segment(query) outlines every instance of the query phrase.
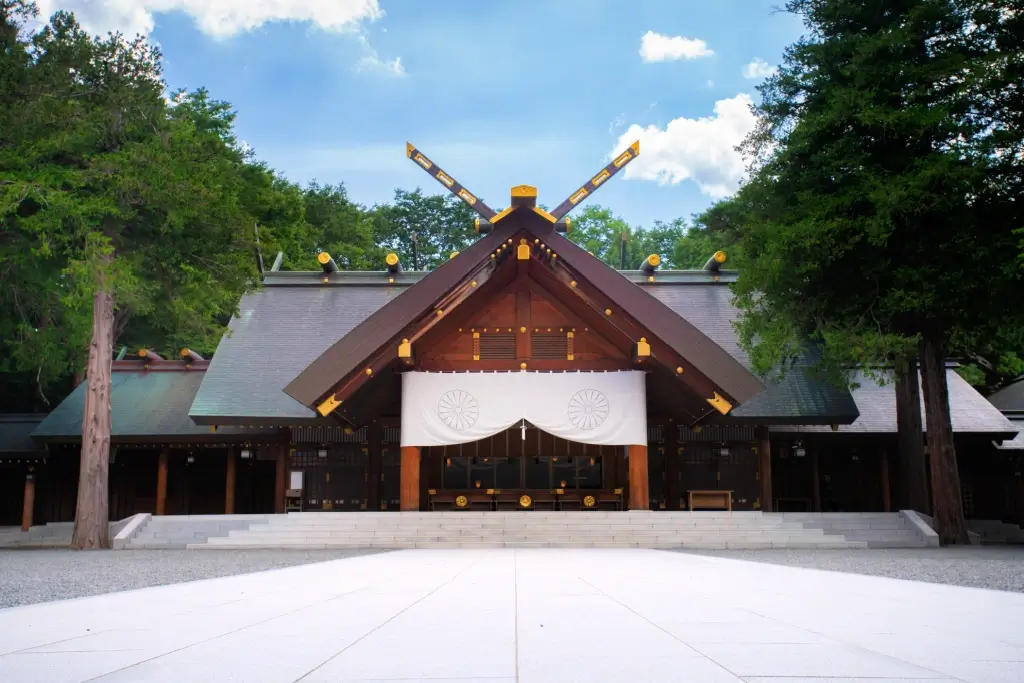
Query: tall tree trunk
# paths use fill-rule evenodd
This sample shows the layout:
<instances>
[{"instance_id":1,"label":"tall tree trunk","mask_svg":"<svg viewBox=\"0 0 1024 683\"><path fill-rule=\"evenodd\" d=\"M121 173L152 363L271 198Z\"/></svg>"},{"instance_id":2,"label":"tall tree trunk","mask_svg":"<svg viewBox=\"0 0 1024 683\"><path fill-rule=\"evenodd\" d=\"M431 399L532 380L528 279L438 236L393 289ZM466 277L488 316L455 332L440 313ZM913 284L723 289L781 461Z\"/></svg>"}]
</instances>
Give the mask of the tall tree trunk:
<instances>
[{"instance_id":1,"label":"tall tree trunk","mask_svg":"<svg viewBox=\"0 0 1024 683\"><path fill-rule=\"evenodd\" d=\"M969 540L963 512L959 476L953 439L945 364L945 350L942 342L933 338L925 338L920 345L922 387L925 405L927 444L930 456L933 511L938 536L942 545L957 543L968 544Z\"/></svg>"},{"instance_id":2,"label":"tall tree trunk","mask_svg":"<svg viewBox=\"0 0 1024 683\"><path fill-rule=\"evenodd\" d=\"M113 332L113 293L103 277L94 298L92 335L86 377L87 385L82 430L81 460L76 515L71 547L75 549L109 548L108 474L111 433L111 355Z\"/></svg>"},{"instance_id":3,"label":"tall tree trunk","mask_svg":"<svg viewBox=\"0 0 1024 683\"><path fill-rule=\"evenodd\" d=\"M930 511L921 408L921 400L919 378L915 361L906 359L897 363L895 387L899 453L900 490L900 507L928 514Z\"/></svg>"}]
</instances>

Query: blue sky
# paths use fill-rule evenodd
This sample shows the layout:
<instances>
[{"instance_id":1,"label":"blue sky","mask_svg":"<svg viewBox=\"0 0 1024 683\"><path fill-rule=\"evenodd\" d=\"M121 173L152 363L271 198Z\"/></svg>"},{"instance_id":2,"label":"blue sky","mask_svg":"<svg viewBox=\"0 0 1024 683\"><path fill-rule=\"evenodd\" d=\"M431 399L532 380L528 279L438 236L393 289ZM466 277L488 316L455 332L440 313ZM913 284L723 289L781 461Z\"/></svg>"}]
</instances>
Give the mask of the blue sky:
<instances>
[{"instance_id":1,"label":"blue sky","mask_svg":"<svg viewBox=\"0 0 1024 683\"><path fill-rule=\"evenodd\" d=\"M520 0L514 3L455 0L45 0L39 3L46 14L59 8L75 10L88 29L149 33L165 52L165 76L171 89L205 87L238 110L238 135L254 147L258 156L295 181L344 182L353 200L367 205L389 200L395 187L441 192L440 186L404 156L407 139L495 208L506 206L511 185L536 184L542 204L557 205L635 138L641 138L641 157L592 198L637 225L691 215L734 190L744 165L732 148L752 124L746 99L802 29L796 18L772 10L779 0Z\"/></svg>"}]
</instances>

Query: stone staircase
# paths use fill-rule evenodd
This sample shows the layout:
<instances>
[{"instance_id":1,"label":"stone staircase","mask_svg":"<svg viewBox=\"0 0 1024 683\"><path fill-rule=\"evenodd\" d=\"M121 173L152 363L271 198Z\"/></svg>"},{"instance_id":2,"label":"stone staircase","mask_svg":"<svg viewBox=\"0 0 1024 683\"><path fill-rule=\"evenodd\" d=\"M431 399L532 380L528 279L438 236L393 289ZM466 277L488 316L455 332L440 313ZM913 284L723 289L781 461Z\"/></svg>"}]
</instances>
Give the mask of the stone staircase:
<instances>
[{"instance_id":1,"label":"stone staircase","mask_svg":"<svg viewBox=\"0 0 1024 683\"><path fill-rule=\"evenodd\" d=\"M1024 544L1024 531L1019 525L1003 522L999 520L967 520L967 525L970 531L979 535L981 544Z\"/></svg>"},{"instance_id":2,"label":"stone staircase","mask_svg":"<svg viewBox=\"0 0 1024 683\"><path fill-rule=\"evenodd\" d=\"M723 549L914 547L927 545L897 513L825 514L738 512L487 512L467 511L463 512L423 512L295 513L247 519L244 528L228 529L224 536L206 532L206 537L187 544L190 550L228 549L463 548L616 547ZM149 543L163 542L148 524L132 541L128 547L152 547ZM178 544L189 532L183 525L175 538L166 537L167 544Z\"/></svg>"},{"instance_id":3,"label":"stone staircase","mask_svg":"<svg viewBox=\"0 0 1024 683\"><path fill-rule=\"evenodd\" d=\"M786 522L798 522L808 529L821 529L827 537L838 537L851 542L865 542L869 548L900 548L923 547L930 545L906 519L898 513L779 513Z\"/></svg>"},{"instance_id":4,"label":"stone staircase","mask_svg":"<svg viewBox=\"0 0 1024 683\"><path fill-rule=\"evenodd\" d=\"M229 533L242 532L254 524L265 524L272 515L187 515L183 516L153 516L125 543L125 549L182 549L204 543L209 539L219 537L226 537ZM279 515L282 519L287 516Z\"/></svg>"}]
</instances>

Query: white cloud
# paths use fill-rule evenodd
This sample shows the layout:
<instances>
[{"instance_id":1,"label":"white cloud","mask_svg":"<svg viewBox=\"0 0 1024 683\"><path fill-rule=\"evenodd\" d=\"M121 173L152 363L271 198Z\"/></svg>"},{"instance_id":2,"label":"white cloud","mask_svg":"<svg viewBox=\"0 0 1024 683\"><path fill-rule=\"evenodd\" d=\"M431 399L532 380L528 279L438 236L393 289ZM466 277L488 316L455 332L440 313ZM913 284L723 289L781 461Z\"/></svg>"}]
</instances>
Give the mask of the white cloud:
<instances>
[{"instance_id":1,"label":"white cloud","mask_svg":"<svg viewBox=\"0 0 1024 683\"><path fill-rule=\"evenodd\" d=\"M357 72L375 72L384 74L395 77L404 77L406 73L400 57L390 60L381 60L374 50L373 53L358 60L353 68Z\"/></svg>"},{"instance_id":2,"label":"white cloud","mask_svg":"<svg viewBox=\"0 0 1024 683\"><path fill-rule=\"evenodd\" d=\"M762 79L770 76L777 72L777 67L769 64L762 59L756 58L744 67L743 72L743 77L747 79Z\"/></svg>"},{"instance_id":3,"label":"white cloud","mask_svg":"<svg viewBox=\"0 0 1024 683\"><path fill-rule=\"evenodd\" d=\"M703 194L716 198L725 197L735 192L744 176L745 160L735 148L754 127L756 119L750 108L752 103L750 95L741 93L732 98L720 100L715 103L713 116L692 119L681 117L670 121L666 127L632 125L619 138L611 153L612 158L635 140L640 139L641 155L624 169L624 177L674 185L690 179L695 182Z\"/></svg>"},{"instance_id":4,"label":"white cloud","mask_svg":"<svg viewBox=\"0 0 1024 683\"><path fill-rule=\"evenodd\" d=\"M626 118L624 114L617 114L610 123L608 130L609 134L614 135L617 130L623 127L626 123Z\"/></svg>"},{"instance_id":5,"label":"white cloud","mask_svg":"<svg viewBox=\"0 0 1024 683\"><path fill-rule=\"evenodd\" d=\"M130 36L140 33L146 35L154 29L156 14L183 12L191 17L202 32L217 38L226 38L255 29L267 23L278 21L308 22L324 30L339 31L354 29L364 22L377 20L383 16L378 0L36 0L42 14L46 18L59 9L72 10L84 28L94 33L120 31Z\"/></svg>"},{"instance_id":6,"label":"white cloud","mask_svg":"<svg viewBox=\"0 0 1024 683\"><path fill-rule=\"evenodd\" d=\"M706 42L700 39L677 36L671 37L649 31L642 36L639 54L646 63L654 62L673 61L683 59L690 60L713 55L713 51L707 47Z\"/></svg>"}]
</instances>

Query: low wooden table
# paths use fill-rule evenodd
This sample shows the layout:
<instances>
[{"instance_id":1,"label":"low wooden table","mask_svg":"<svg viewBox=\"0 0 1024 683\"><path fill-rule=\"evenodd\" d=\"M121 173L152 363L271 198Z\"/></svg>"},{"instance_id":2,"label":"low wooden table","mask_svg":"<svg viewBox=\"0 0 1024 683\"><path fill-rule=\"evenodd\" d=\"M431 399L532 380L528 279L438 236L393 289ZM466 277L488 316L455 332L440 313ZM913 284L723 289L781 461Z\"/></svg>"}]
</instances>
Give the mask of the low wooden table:
<instances>
[{"instance_id":1,"label":"low wooden table","mask_svg":"<svg viewBox=\"0 0 1024 683\"><path fill-rule=\"evenodd\" d=\"M727 490L723 491L717 490L692 490L687 492L688 496L688 506L690 510L703 509L725 509L732 512L732 490Z\"/></svg>"}]
</instances>

